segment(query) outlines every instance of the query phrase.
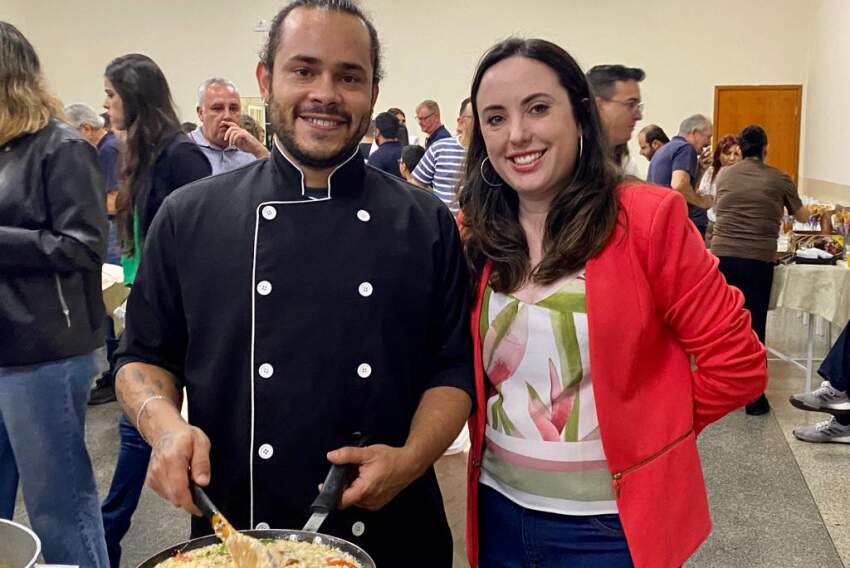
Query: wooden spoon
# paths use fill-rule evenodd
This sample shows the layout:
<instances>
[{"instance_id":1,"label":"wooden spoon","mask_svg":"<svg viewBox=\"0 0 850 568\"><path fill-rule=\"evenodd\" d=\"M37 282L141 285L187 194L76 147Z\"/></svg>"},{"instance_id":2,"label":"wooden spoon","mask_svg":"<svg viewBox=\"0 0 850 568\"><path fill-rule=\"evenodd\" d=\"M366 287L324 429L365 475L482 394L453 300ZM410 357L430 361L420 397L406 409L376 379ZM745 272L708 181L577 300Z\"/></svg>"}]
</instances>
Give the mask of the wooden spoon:
<instances>
[{"instance_id":1,"label":"wooden spoon","mask_svg":"<svg viewBox=\"0 0 850 568\"><path fill-rule=\"evenodd\" d=\"M225 545L238 568L279 568L279 562L272 552L260 540L241 533L235 529L212 502L202 488L190 481L194 502L209 520L216 535Z\"/></svg>"}]
</instances>

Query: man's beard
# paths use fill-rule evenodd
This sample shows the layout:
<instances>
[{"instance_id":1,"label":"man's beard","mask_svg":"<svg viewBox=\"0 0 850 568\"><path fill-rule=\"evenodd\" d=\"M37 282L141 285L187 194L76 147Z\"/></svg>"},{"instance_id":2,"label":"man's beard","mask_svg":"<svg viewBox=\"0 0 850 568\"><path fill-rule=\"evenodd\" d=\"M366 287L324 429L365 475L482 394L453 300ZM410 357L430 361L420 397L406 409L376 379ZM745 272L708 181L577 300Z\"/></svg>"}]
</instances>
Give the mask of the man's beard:
<instances>
[{"instance_id":1,"label":"man's beard","mask_svg":"<svg viewBox=\"0 0 850 568\"><path fill-rule=\"evenodd\" d=\"M364 115L356 129L338 150L330 155L307 150L297 142L295 132L295 116L290 122L284 114L285 110L278 107L271 93L268 104L271 129L289 155L300 164L307 167L321 169L331 168L349 159L354 153L361 140L368 129L371 118L371 113ZM341 112L335 105L325 106L313 104L302 111L337 117L350 123L352 118L349 114Z\"/></svg>"}]
</instances>

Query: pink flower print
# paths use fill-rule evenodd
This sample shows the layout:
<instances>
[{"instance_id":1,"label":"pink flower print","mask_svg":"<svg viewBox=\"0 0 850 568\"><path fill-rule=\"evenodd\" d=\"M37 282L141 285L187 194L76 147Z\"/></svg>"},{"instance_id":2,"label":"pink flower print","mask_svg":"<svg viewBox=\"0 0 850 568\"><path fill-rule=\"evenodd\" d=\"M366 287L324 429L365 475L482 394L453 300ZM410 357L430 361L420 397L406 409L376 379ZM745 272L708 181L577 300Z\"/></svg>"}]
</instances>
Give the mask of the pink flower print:
<instances>
[{"instance_id":1,"label":"pink flower print","mask_svg":"<svg viewBox=\"0 0 850 568\"><path fill-rule=\"evenodd\" d=\"M550 418L550 411L542 401L536 391L530 384L526 383L529 395L528 410L530 416L537 429L544 441L558 441L560 438L559 431L552 422Z\"/></svg>"},{"instance_id":2,"label":"pink flower print","mask_svg":"<svg viewBox=\"0 0 850 568\"><path fill-rule=\"evenodd\" d=\"M493 348L492 358L487 369L487 374L492 385L497 386L513 375L524 357L528 341L528 308L520 308L508 331ZM497 341L495 326L489 330L485 339L485 351L488 349L488 339L491 345Z\"/></svg>"},{"instance_id":3,"label":"pink flower print","mask_svg":"<svg viewBox=\"0 0 850 568\"><path fill-rule=\"evenodd\" d=\"M559 434L563 431L574 402L575 394L575 388L563 389L562 383L557 370L553 361L549 359L550 396L551 402L551 421Z\"/></svg>"}]
</instances>

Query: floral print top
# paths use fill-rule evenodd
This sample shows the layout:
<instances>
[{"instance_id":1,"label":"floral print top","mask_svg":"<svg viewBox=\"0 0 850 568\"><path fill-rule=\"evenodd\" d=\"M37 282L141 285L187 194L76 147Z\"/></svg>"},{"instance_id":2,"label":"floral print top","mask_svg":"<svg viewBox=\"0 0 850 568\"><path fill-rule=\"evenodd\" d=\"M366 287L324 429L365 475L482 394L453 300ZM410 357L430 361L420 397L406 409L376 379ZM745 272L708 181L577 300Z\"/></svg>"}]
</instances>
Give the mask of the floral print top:
<instances>
[{"instance_id":1,"label":"floral print top","mask_svg":"<svg viewBox=\"0 0 850 568\"><path fill-rule=\"evenodd\" d=\"M610 474L601 441L591 379L584 273L562 279L553 293L534 303L526 303L509 294L495 293L489 286L486 291L480 319L484 364L488 380L486 441L480 481L525 508L569 515L593 515L617 513Z\"/></svg>"}]
</instances>

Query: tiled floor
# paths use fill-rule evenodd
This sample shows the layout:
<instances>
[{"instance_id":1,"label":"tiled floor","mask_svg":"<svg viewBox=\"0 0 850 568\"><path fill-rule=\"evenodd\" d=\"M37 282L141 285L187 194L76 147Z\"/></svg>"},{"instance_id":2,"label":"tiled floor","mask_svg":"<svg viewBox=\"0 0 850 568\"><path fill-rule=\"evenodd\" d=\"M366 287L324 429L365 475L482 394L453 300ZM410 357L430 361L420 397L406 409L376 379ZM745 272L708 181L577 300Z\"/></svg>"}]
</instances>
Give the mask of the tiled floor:
<instances>
[{"instance_id":1,"label":"tiled floor","mask_svg":"<svg viewBox=\"0 0 850 568\"><path fill-rule=\"evenodd\" d=\"M789 394L803 390L804 373L786 361L771 360L768 394L774 409L767 417L748 417L740 410L707 429L699 441L712 509L714 532L686 567L840 568L850 566L850 495L847 478L850 473L850 445L814 445L796 441L791 432L796 425L820 421L825 416L797 411L786 402ZM187 537L189 519L146 489L124 545L123 566L133 567L156 551ZM116 403L90 409L88 417L88 439L101 492L105 494L113 469L117 450ZM437 466L456 543L455 568L467 567L463 547L465 496L465 456L445 456ZM805 351L805 328L798 313L784 312L770 314L767 343L787 354L800 355ZM818 337L816 353L824 353L825 337ZM17 520L26 520L19 505Z\"/></svg>"}]
</instances>

